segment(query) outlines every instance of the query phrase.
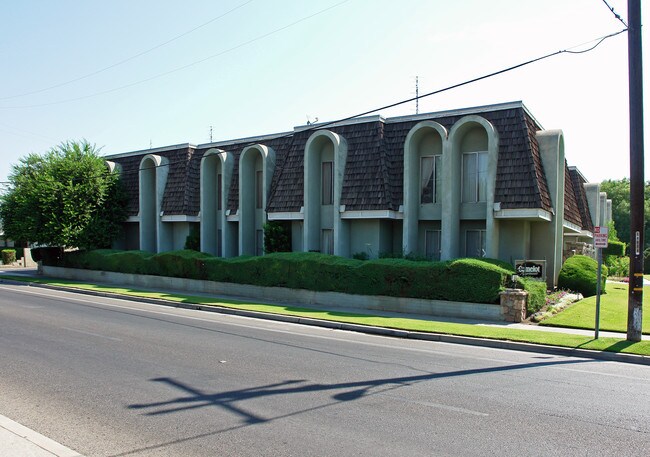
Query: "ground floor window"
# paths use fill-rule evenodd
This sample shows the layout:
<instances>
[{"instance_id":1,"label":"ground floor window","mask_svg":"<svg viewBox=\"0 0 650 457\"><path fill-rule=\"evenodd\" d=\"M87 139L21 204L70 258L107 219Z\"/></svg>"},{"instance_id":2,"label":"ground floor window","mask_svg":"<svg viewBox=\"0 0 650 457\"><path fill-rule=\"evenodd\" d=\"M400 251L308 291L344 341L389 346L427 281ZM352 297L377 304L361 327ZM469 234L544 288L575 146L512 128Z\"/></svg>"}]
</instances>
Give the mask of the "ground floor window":
<instances>
[{"instance_id":1,"label":"ground floor window","mask_svg":"<svg viewBox=\"0 0 650 457\"><path fill-rule=\"evenodd\" d=\"M263 255L264 251L264 237L263 230L256 230L256 253L255 255L259 256Z\"/></svg>"},{"instance_id":2,"label":"ground floor window","mask_svg":"<svg viewBox=\"0 0 650 457\"><path fill-rule=\"evenodd\" d=\"M323 229L322 232L321 249L321 253L333 255L334 251L334 246L333 229Z\"/></svg>"},{"instance_id":3,"label":"ground floor window","mask_svg":"<svg viewBox=\"0 0 650 457\"><path fill-rule=\"evenodd\" d=\"M426 257L430 260L440 260L441 248L441 230L425 230L425 253Z\"/></svg>"},{"instance_id":4,"label":"ground floor window","mask_svg":"<svg viewBox=\"0 0 650 457\"><path fill-rule=\"evenodd\" d=\"M466 230L466 250L465 255L468 257L485 257L486 253L486 230Z\"/></svg>"}]
</instances>

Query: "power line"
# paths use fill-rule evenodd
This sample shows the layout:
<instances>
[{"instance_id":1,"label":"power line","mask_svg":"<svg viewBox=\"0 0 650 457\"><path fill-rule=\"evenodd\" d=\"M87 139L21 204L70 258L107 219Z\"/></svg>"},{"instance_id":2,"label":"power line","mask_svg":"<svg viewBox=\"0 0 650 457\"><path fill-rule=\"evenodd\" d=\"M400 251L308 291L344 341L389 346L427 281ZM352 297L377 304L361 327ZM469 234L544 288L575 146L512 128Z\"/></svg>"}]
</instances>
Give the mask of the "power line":
<instances>
[{"instance_id":1,"label":"power line","mask_svg":"<svg viewBox=\"0 0 650 457\"><path fill-rule=\"evenodd\" d=\"M577 45L539 57L490 73L421 95L396 102L340 119L308 127L300 131L300 133L315 131L332 125L350 120L380 111L408 103L454 89L496 76L531 64L545 59L565 53L572 54L580 54L588 52L594 49L604 41L627 31L627 28L584 43ZM293 137L296 132L291 132L273 137L267 137L266 141L271 141ZM573 51L571 50L592 42L596 42L595 45L587 49L579 51ZM183 160L159 165L150 168L154 168L173 165L179 163L187 163ZM242 145L242 148L256 144L253 141ZM125 173L136 173L140 170L135 170L131 172L122 172Z\"/></svg>"},{"instance_id":2,"label":"power line","mask_svg":"<svg viewBox=\"0 0 650 457\"><path fill-rule=\"evenodd\" d=\"M610 6L606 0L602 0L603 2L612 13L615 17L617 19L622 23L624 24L627 29L628 27L628 25L614 9L614 8Z\"/></svg>"},{"instance_id":3,"label":"power line","mask_svg":"<svg viewBox=\"0 0 650 457\"><path fill-rule=\"evenodd\" d=\"M92 72L70 80L40 89L27 92L10 96L0 97L0 100L7 100L32 95L68 85L88 78L128 62L149 53L183 37L222 18L252 2L254 0L248 0L218 16L166 41L146 50L126 58L122 60Z\"/></svg>"},{"instance_id":4,"label":"power line","mask_svg":"<svg viewBox=\"0 0 650 457\"><path fill-rule=\"evenodd\" d=\"M162 73L134 82L125 85L83 96L46 103L29 105L9 106L0 106L0 109L8 109L31 108L48 106L77 101L111 93L151 81L159 78L197 65L243 47L278 33L337 7L350 1L351 0L344 0L333 5L281 27L260 35L254 38L217 53Z\"/></svg>"}]
</instances>

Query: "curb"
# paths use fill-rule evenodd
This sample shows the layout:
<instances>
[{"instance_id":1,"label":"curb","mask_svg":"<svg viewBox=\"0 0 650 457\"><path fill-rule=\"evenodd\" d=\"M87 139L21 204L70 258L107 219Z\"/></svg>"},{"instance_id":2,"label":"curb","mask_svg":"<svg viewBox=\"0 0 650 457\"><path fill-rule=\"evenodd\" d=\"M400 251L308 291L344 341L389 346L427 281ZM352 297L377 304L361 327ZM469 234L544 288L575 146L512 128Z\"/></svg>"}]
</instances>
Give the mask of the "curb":
<instances>
[{"instance_id":1,"label":"curb","mask_svg":"<svg viewBox=\"0 0 650 457\"><path fill-rule=\"evenodd\" d=\"M23 448L21 452L31 452L27 455L32 455L32 449L29 443L55 456L62 457L83 457L81 454L30 429L0 414L0 427L15 435L20 439L24 440L20 447ZM24 444L24 441L29 442Z\"/></svg>"},{"instance_id":2,"label":"curb","mask_svg":"<svg viewBox=\"0 0 650 457\"><path fill-rule=\"evenodd\" d=\"M0 283L4 283L33 286L48 289L70 291L86 295L135 301L140 302L177 308L226 314L291 323L384 336L476 346L483 347L564 356L587 358L650 366L650 357L641 355L589 350L511 341L454 335L438 333L431 333L370 326L310 318L237 309L218 306L183 303L160 299L123 295L116 293L100 292L69 287L12 280L0 277Z\"/></svg>"}]
</instances>

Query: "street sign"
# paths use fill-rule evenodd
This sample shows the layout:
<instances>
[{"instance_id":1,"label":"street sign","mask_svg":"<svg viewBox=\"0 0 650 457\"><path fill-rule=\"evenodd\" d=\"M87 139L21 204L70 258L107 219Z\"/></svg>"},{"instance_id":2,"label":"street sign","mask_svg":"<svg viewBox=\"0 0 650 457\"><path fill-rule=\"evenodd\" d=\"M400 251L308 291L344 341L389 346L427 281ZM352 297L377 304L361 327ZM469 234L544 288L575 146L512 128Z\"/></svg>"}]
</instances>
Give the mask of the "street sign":
<instances>
[{"instance_id":1,"label":"street sign","mask_svg":"<svg viewBox=\"0 0 650 457\"><path fill-rule=\"evenodd\" d=\"M594 248L608 248L608 226L598 226L594 228Z\"/></svg>"}]
</instances>

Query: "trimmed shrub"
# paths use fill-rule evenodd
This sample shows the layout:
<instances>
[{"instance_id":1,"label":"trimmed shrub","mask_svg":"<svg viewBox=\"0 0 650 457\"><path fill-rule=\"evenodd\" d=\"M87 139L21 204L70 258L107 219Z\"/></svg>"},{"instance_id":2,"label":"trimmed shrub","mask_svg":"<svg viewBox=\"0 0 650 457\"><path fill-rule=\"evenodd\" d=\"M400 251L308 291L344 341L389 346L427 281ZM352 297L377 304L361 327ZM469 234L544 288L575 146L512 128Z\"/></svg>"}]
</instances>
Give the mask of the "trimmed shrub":
<instances>
[{"instance_id":1,"label":"trimmed shrub","mask_svg":"<svg viewBox=\"0 0 650 457\"><path fill-rule=\"evenodd\" d=\"M608 256L605 261L605 263L608 269L609 276L619 277L629 277L629 268L630 260L628 256L622 257L612 256Z\"/></svg>"},{"instance_id":2,"label":"trimmed shrub","mask_svg":"<svg viewBox=\"0 0 650 457\"><path fill-rule=\"evenodd\" d=\"M602 254L604 259L611 256L621 257L625 255L625 251L626 243L609 239L608 242L608 247L603 249Z\"/></svg>"},{"instance_id":3,"label":"trimmed shrub","mask_svg":"<svg viewBox=\"0 0 650 457\"><path fill-rule=\"evenodd\" d=\"M14 263L15 261L16 263L16 250L14 249L3 249L1 252L2 263L5 265L9 265Z\"/></svg>"},{"instance_id":4,"label":"trimmed shrub","mask_svg":"<svg viewBox=\"0 0 650 457\"><path fill-rule=\"evenodd\" d=\"M59 247L41 247L37 248L33 248L31 251L32 259L37 262L41 261L45 265L49 265L53 266L58 264L61 260L63 255L63 248Z\"/></svg>"},{"instance_id":5,"label":"trimmed shrub","mask_svg":"<svg viewBox=\"0 0 650 457\"><path fill-rule=\"evenodd\" d=\"M402 259L380 259L364 261L316 253L292 253L284 252L255 257L220 258L193 251L174 251L154 255L141 251L124 251L98 250L66 253L61 265L67 267L102 270L136 274L146 274L265 286L371 295L380 295L481 303L496 303L512 272L483 259L460 259L444 262L425 262Z\"/></svg>"},{"instance_id":6,"label":"trimmed shrub","mask_svg":"<svg viewBox=\"0 0 650 457\"><path fill-rule=\"evenodd\" d=\"M518 280L520 286L528 293L527 302L527 314L530 315L540 310L545 305L547 288L546 287L546 282L536 279L521 277Z\"/></svg>"},{"instance_id":7,"label":"trimmed shrub","mask_svg":"<svg viewBox=\"0 0 650 457\"><path fill-rule=\"evenodd\" d=\"M566 260L560 271L558 281L558 288L567 289L575 292L579 292L586 297L595 295L597 291L597 261L587 256L579 255L575 255ZM605 282L608 272L607 266L603 265L602 272L601 293L605 293Z\"/></svg>"}]
</instances>

